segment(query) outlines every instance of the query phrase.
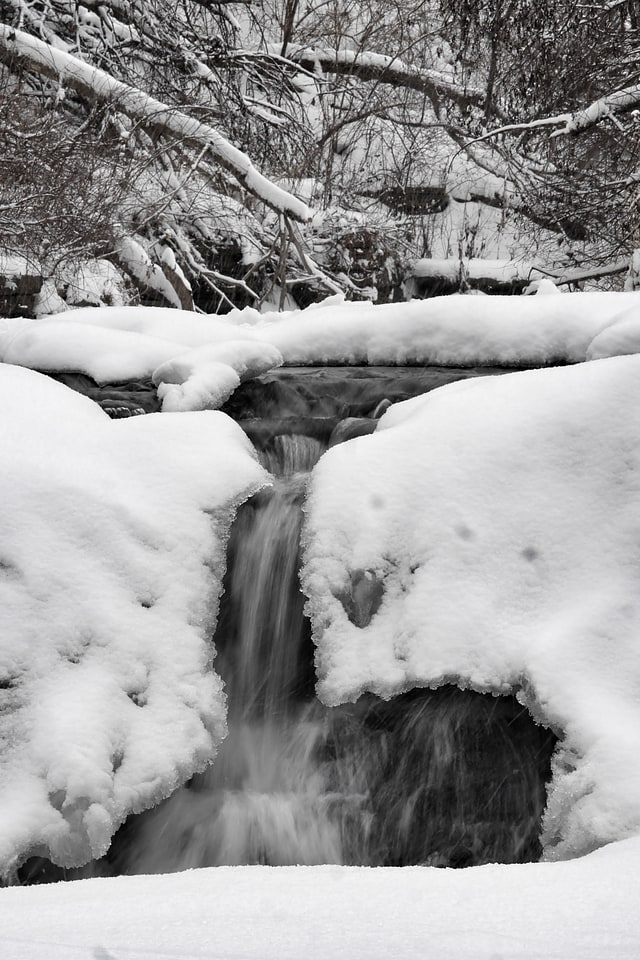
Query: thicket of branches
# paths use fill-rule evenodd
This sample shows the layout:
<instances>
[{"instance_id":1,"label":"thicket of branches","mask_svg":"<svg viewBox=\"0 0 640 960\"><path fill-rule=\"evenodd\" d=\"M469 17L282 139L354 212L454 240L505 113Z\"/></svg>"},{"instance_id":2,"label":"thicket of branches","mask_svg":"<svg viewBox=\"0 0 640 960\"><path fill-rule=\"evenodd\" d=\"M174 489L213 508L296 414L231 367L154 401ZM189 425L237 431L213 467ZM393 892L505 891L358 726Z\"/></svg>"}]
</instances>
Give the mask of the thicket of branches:
<instances>
[{"instance_id":1,"label":"thicket of branches","mask_svg":"<svg viewBox=\"0 0 640 960\"><path fill-rule=\"evenodd\" d=\"M640 0L615 0L585 6L549 0L534 5L523 0L414 0L383 4L375 0L269 0L233 3L198 0L0 0L0 252L22 252L60 285L67 263L94 255L110 260L131 277L143 299L216 310L245 305L306 303L340 289L354 297L397 297L407 264L415 257L516 257L560 275L625 261L638 245L640 158ZM303 195L316 212L312 220L293 195ZM593 102L604 107L584 113Z\"/></svg>"}]
</instances>

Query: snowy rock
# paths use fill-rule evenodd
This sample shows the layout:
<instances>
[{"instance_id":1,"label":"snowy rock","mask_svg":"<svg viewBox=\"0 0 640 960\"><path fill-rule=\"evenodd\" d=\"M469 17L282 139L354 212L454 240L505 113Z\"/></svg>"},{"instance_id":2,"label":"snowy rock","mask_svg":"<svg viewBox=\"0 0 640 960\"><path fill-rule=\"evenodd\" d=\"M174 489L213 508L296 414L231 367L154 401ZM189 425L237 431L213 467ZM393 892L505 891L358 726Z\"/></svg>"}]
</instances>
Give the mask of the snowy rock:
<instances>
[{"instance_id":1,"label":"snowy rock","mask_svg":"<svg viewBox=\"0 0 640 960\"><path fill-rule=\"evenodd\" d=\"M115 829L129 813L153 805L211 759L225 731L225 706L221 682L212 669L210 640L225 563L225 539L235 506L267 481L242 431L225 415L213 412L175 416L163 414L113 421L94 403L48 378L19 367L0 365L0 395L3 468L0 478L0 784L0 873L7 874L30 853L42 853L62 865L78 864L105 853Z\"/></svg>"},{"instance_id":2,"label":"snowy rock","mask_svg":"<svg viewBox=\"0 0 640 960\"><path fill-rule=\"evenodd\" d=\"M564 735L556 756L543 837L548 858L579 855L599 845L640 832L640 710L637 693L640 680L640 608L637 585L640 496L640 357L632 356L549 370L540 370L456 383L389 408L375 433L329 449L314 470L308 504L302 579L317 646L318 693L328 705L355 699L365 690L387 698L413 687L437 686L454 680L479 691L516 692L537 719ZM377 592L364 615L356 610L364 573Z\"/></svg>"},{"instance_id":3,"label":"snowy rock","mask_svg":"<svg viewBox=\"0 0 640 960\"><path fill-rule=\"evenodd\" d=\"M587 360L591 342L626 312L638 311L639 292L621 293L577 293L556 297L438 297L423 301L376 306L366 302L347 303L336 297L304 310L258 315L255 310L235 311L224 317L210 317L168 308L115 307L78 309L0 330L0 360L47 371L75 370L105 384L154 375L157 383L185 383L208 362L223 363L235 370L241 380L257 375L281 363L306 365L327 363L353 365L536 366ZM211 388L216 373L202 374L207 386L185 390L202 407L202 389L209 397L222 396L222 389ZM187 409L184 398L172 409Z\"/></svg>"},{"instance_id":4,"label":"snowy rock","mask_svg":"<svg viewBox=\"0 0 640 960\"><path fill-rule=\"evenodd\" d=\"M159 364L174 356L183 349L179 343L141 334L136 331L95 325L83 325L71 320L74 311L68 311L59 318L35 320L9 331L5 337L0 337L0 359L8 364L14 364L48 372L66 371L81 372L91 377L98 383L112 383L148 377ZM89 308L101 312L100 308Z\"/></svg>"},{"instance_id":5,"label":"snowy rock","mask_svg":"<svg viewBox=\"0 0 640 960\"><path fill-rule=\"evenodd\" d=\"M217 409L228 399L240 383L283 364L283 358L279 351L271 345L249 340L237 340L194 348L159 366L152 375L152 379L158 386L158 394L163 402L163 410L184 410Z\"/></svg>"},{"instance_id":6,"label":"snowy rock","mask_svg":"<svg viewBox=\"0 0 640 960\"><path fill-rule=\"evenodd\" d=\"M240 384L240 378L234 369L226 363L211 362L200 365L184 382L159 382L157 391L164 412L175 412L195 410L217 409L228 399Z\"/></svg>"}]
</instances>

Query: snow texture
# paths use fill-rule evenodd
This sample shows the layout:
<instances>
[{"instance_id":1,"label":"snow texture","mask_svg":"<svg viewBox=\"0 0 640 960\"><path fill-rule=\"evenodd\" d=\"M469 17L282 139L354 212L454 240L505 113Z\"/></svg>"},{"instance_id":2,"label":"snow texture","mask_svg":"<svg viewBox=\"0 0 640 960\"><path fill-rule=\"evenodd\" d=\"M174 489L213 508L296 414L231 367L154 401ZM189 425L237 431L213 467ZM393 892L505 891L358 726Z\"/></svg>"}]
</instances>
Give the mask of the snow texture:
<instances>
[{"instance_id":1,"label":"snow texture","mask_svg":"<svg viewBox=\"0 0 640 960\"><path fill-rule=\"evenodd\" d=\"M237 340L192 349L161 365L153 372L152 379L157 385L163 411L217 409L226 401L240 383L281 365L284 359L277 349L269 345L249 340Z\"/></svg>"},{"instance_id":2,"label":"snow texture","mask_svg":"<svg viewBox=\"0 0 640 960\"><path fill-rule=\"evenodd\" d=\"M0 935L4 957L21 960L244 960L462 960L636 960L640 954L640 871L640 840L616 843L579 860L555 864L489 865L462 870L426 868L286 867L222 867L164 876L122 877L1 890L3 920Z\"/></svg>"},{"instance_id":3,"label":"snow texture","mask_svg":"<svg viewBox=\"0 0 640 960\"><path fill-rule=\"evenodd\" d=\"M231 366L242 379L284 363L495 365L530 366L580 362L598 354L590 352L592 342L614 323L640 313L640 292L618 293L576 293L558 297L477 297L453 296L378 306L368 302L346 303L339 295L303 310L261 314L251 308L211 317L169 308L114 307L80 309L26 323L21 319L4 321L0 334L0 360L45 371L77 370L103 383L154 376L157 383L178 381L158 378L157 369L167 361L174 361L191 348L207 347L210 351L179 360L190 365L190 378L196 375L198 357L203 365L213 361ZM193 401L199 409L206 397L227 396L232 379L228 372L216 386L213 372L204 370L201 386L193 390ZM237 341L229 347L231 363L219 351L227 341ZM178 405L184 410L189 401L184 396ZM248 341L253 345L242 348L238 341ZM240 349L247 350L246 359L241 359Z\"/></svg>"},{"instance_id":4,"label":"snow texture","mask_svg":"<svg viewBox=\"0 0 640 960\"><path fill-rule=\"evenodd\" d=\"M313 625L320 696L328 705L355 699L366 689L386 698L410 688L454 682L480 691L515 692L536 718L564 736L554 761L543 839L547 858L566 858L640 832L640 743L638 571L640 567L640 356L627 356L568 367L462 381L389 408L375 433L331 448L314 470L307 507L306 544L302 581ZM564 305L566 296L524 301Z\"/></svg>"},{"instance_id":5,"label":"snow texture","mask_svg":"<svg viewBox=\"0 0 640 960\"><path fill-rule=\"evenodd\" d=\"M516 281L528 279L534 269L532 263L516 261L493 259L468 258L463 260L451 258L447 259L427 258L410 261L408 270L409 275L418 278L443 278L455 280L462 275L471 280L492 279L499 283L506 284Z\"/></svg>"},{"instance_id":6,"label":"snow texture","mask_svg":"<svg viewBox=\"0 0 640 960\"><path fill-rule=\"evenodd\" d=\"M38 373L0 364L3 469L0 475L0 802L0 874L7 874L30 853L41 852L62 865L78 864L105 853L113 832L129 813L153 805L211 759L225 731L225 707L221 681L211 668L212 651L210 640L225 563L225 539L235 506L267 481L242 430L222 413L150 416L112 421L91 401Z\"/></svg>"}]
</instances>

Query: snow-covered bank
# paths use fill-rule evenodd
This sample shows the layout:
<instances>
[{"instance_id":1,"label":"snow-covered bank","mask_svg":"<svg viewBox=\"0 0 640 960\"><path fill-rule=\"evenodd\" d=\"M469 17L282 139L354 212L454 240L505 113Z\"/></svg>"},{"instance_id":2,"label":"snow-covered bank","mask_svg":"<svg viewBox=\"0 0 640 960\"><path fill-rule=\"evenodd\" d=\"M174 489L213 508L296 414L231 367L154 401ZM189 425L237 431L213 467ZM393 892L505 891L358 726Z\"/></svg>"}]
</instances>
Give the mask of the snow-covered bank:
<instances>
[{"instance_id":1,"label":"snow-covered bank","mask_svg":"<svg viewBox=\"0 0 640 960\"><path fill-rule=\"evenodd\" d=\"M491 865L459 871L430 868L257 867L205 869L167 876L117 878L0 891L1 916L0 951L12 960L149 960L159 958L192 960L445 960L636 960L640 953L640 872L640 843L637 839L609 846L583 859L559 864Z\"/></svg>"},{"instance_id":2,"label":"snow-covered bank","mask_svg":"<svg viewBox=\"0 0 640 960\"><path fill-rule=\"evenodd\" d=\"M223 403L238 382L279 364L410 364L534 366L578 362L595 357L633 352L640 341L640 293L579 293L550 297L475 297L455 296L377 306L368 302L346 303L339 296L301 311L261 314L249 308L218 318L171 309L130 307L84 308L33 321L7 320L0 322L0 360L44 371L81 371L101 383L153 377L167 410L210 408ZM161 379L169 368L170 378Z\"/></svg>"},{"instance_id":3,"label":"snow-covered bank","mask_svg":"<svg viewBox=\"0 0 640 960\"><path fill-rule=\"evenodd\" d=\"M307 508L306 555L302 578L315 633L320 697L330 704L356 698L364 689L386 697L415 686L434 686L453 680L481 691L519 691L534 715L565 736L555 761L543 839L548 857L568 857L640 831L640 709L637 694L640 671L640 605L638 601L640 480L640 355L460 382L389 408L375 433L332 448L315 468Z\"/></svg>"},{"instance_id":4,"label":"snow-covered bank","mask_svg":"<svg viewBox=\"0 0 640 960\"><path fill-rule=\"evenodd\" d=\"M0 540L0 874L33 850L48 852L57 863L80 863L107 850L112 833L131 810L140 810L158 801L210 759L227 728L221 682L212 670L209 638L225 565L225 539L235 506L267 481L242 431L224 414L155 415L114 422L92 402L44 376L19 367L0 364L0 399L2 448Z\"/></svg>"}]
</instances>

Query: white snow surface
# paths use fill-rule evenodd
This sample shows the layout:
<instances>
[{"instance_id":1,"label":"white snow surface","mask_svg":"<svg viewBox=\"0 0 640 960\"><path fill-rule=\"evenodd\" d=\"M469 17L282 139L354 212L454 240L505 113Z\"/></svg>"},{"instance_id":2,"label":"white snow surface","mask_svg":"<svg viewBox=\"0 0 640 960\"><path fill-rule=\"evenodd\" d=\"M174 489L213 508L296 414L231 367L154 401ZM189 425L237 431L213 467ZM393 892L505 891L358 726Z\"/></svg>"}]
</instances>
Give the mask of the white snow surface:
<instances>
[{"instance_id":1,"label":"white snow surface","mask_svg":"<svg viewBox=\"0 0 640 960\"><path fill-rule=\"evenodd\" d=\"M390 868L304 867L222 867L167 875L102 879L0 890L3 922L0 937L1 954L12 960L287 960L583 960L636 960L640 954L640 871L640 841L633 839L605 847L582 859L557 864L489 865L462 870L421 867Z\"/></svg>"},{"instance_id":2,"label":"white snow surface","mask_svg":"<svg viewBox=\"0 0 640 960\"><path fill-rule=\"evenodd\" d=\"M21 319L2 321L0 332L0 360L45 371L77 370L102 383L153 377L158 382L177 382L176 378L162 380L156 371L163 363L176 370L189 364L189 376L201 382L186 390L197 409L218 397L226 397L232 381L228 370L216 386L214 371L203 369L211 362L224 363L233 368L242 381L284 361L289 364L338 363L346 364L541 365L590 359L592 342L616 322L640 315L640 292L619 293L576 293L558 297L479 297L451 296L376 306L369 302L347 303L338 295L304 310L261 314L251 308L213 317L168 308L114 307L77 309L26 323ZM203 346L209 348L182 359L179 355ZM175 408L188 409L188 399L182 398ZM227 341L234 341L225 354L218 352ZM241 347L241 341L251 341L252 347Z\"/></svg>"},{"instance_id":3,"label":"white snow surface","mask_svg":"<svg viewBox=\"0 0 640 960\"><path fill-rule=\"evenodd\" d=\"M228 340L195 348L159 366L151 376L158 389L163 411L217 409L228 399L240 383L281 365L284 359L275 347L252 340Z\"/></svg>"},{"instance_id":4,"label":"white snow surface","mask_svg":"<svg viewBox=\"0 0 640 960\"><path fill-rule=\"evenodd\" d=\"M177 416L162 414L112 421L96 404L44 376L14 365L0 365L1 442L4 466L0 474L0 778L0 874L7 873L30 852L41 852L62 864L80 863L104 853L115 829L129 813L152 805L210 760L225 732L225 705L221 682L211 668L211 635L225 563L225 539L235 506L267 481L242 430L218 411Z\"/></svg>"},{"instance_id":5,"label":"white snow surface","mask_svg":"<svg viewBox=\"0 0 640 960\"><path fill-rule=\"evenodd\" d=\"M320 696L328 705L354 699L365 689L387 698L408 688L455 682L481 691L516 692L535 717L564 735L555 757L542 840L548 858L565 858L640 832L640 599L640 355L571 366L462 381L389 408L375 433L329 449L313 472L308 503L302 581L313 625ZM378 610L370 600L381 583L383 592ZM372 616L346 613L352 603ZM564 303L568 297L548 297L544 303Z\"/></svg>"}]
</instances>

